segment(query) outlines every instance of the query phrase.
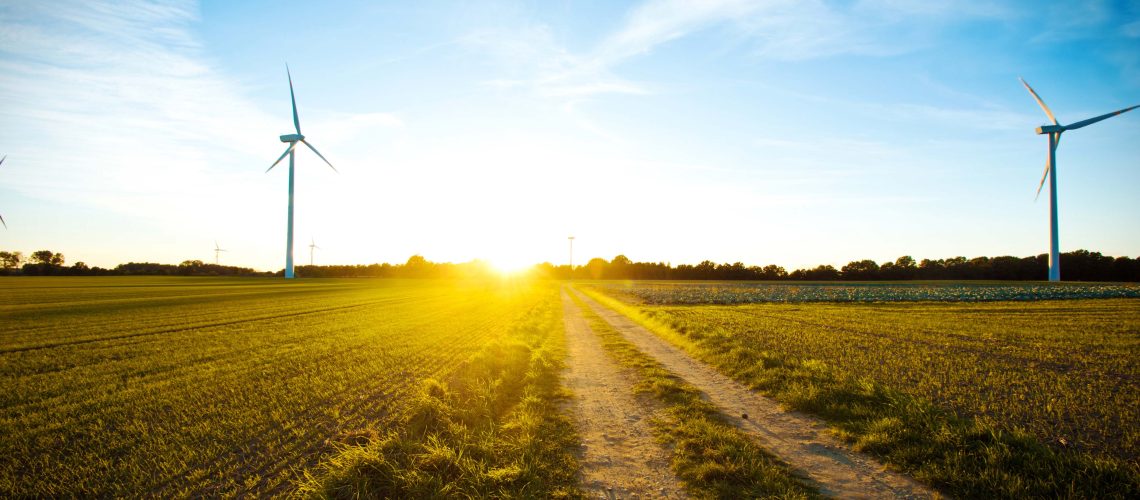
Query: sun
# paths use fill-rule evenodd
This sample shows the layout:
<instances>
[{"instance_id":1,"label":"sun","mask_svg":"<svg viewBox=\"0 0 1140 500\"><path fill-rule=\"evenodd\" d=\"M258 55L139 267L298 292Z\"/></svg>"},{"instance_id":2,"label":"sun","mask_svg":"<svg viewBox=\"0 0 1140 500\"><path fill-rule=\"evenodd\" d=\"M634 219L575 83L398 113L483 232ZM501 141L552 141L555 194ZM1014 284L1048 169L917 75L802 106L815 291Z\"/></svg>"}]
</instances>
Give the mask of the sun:
<instances>
[{"instance_id":1,"label":"sun","mask_svg":"<svg viewBox=\"0 0 1140 500\"><path fill-rule=\"evenodd\" d=\"M501 255L486 259L487 265L496 273L502 276L512 276L522 274L529 270L533 267L534 263L517 256L505 256Z\"/></svg>"}]
</instances>

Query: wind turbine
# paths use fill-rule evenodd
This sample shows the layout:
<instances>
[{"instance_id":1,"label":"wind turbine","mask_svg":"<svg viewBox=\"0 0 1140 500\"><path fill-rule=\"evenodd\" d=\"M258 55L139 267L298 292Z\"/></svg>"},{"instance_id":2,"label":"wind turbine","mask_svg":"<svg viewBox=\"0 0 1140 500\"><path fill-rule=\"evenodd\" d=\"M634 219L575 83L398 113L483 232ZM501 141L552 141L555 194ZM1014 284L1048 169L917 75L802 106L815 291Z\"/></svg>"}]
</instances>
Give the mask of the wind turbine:
<instances>
[{"instance_id":1,"label":"wind turbine","mask_svg":"<svg viewBox=\"0 0 1140 500\"><path fill-rule=\"evenodd\" d=\"M310 251L310 266L313 266L313 253L314 249L320 249L320 247L316 245L315 244L315 240L311 238L311 244L309 245Z\"/></svg>"},{"instance_id":2,"label":"wind turbine","mask_svg":"<svg viewBox=\"0 0 1140 500\"><path fill-rule=\"evenodd\" d=\"M271 170L287 156L289 157L288 209L287 238L285 279L294 279L293 250L294 174L294 151L298 143L302 143L310 149L336 172L338 172L326 158L309 143L305 139L301 132L291 77L291 74L286 64L289 82L294 124L296 133L283 135L280 136L281 142L289 143L288 149L266 170L266 174Z\"/></svg>"},{"instance_id":3,"label":"wind turbine","mask_svg":"<svg viewBox=\"0 0 1140 500\"><path fill-rule=\"evenodd\" d=\"M2 224L3 225L5 229L7 229L6 224L3 219L1 215L0 218L0 224ZM3 158L0 158L0 165L2 165L4 160L6 159L6 155L5 154Z\"/></svg>"},{"instance_id":4,"label":"wind turbine","mask_svg":"<svg viewBox=\"0 0 1140 500\"><path fill-rule=\"evenodd\" d=\"M216 240L215 241L215 264L218 265L219 263L219 258L220 252L224 252L228 250L222 249L220 248Z\"/></svg>"},{"instance_id":5,"label":"wind turbine","mask_svg":"<svg viewBox=\"0 0 1140 500\"><path fill-rule=\"evenodd\" d=\"M568 236L569 246L569 259L570 277L570 281L573 282L573 242L575 238L574 236Z\"/></svg>"},{"instance_id":6,"label":"wind turbine","mask_svg":"<svg viewBox=\"0 0 1140 500\"><path fill-rule=\"evenodd\" d=\"M1057 193L1056 151L1063 131L1075 130L1140 107L1140 105L1130 107L1067 125L1061 125L1043 101L1024 79L1018 78L1052 122L1052 125L1046 125L1035 128L1038 135L1048 134L1049 139L1048 143L1049 149L1046 166L1037 191L1038 197L1047 177L1050 182L1050 233L1051 243L1049 259L1049 281L1060 281L1059 239L1058 222Z\"/></svg>"}]
</instances>

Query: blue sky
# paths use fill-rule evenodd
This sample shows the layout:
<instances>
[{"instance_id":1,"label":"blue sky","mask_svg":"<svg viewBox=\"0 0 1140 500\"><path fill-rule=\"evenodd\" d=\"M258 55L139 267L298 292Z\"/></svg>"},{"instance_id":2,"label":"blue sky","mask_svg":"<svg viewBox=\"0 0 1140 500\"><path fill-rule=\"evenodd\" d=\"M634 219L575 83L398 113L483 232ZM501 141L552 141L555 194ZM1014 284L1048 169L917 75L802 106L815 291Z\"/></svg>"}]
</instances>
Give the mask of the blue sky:
<instances>
[{"instance_id":1,"label":"blue sky","mask_svg":"<svg viewBox=\"0 0 1140 500\"><path fill-rule=\"evenodd\" d=\"M561 1L507 2L0 2L0 153L9 155L0 170L1 249L28 252L48 248L90 265L110 266L128 261L212 260L215 239L226 250L221 262L275 271L283 266L287 169L263 172L285 148L276 136L292 131L285 63L291 66L305 135L341 172L336 175L307 150L297 157L297 262L307 263L310 237L318 243L317 263L401 262L414 253L439 261L491 260L504 267L566 259L566 235L574 234L577 259L623 253L635 260L693 263L703 260L797 267L854 260L1046 253L1048 246L1047 192L1033 198L1045 161L1047 141L1033 130L1047 120L1016 79L1026 77L1065 124L1140 103L1140 4L1135 2L650 1L626 3ZM1058 155L1062 251L1085 248L1113 255L1140 256L1140 111L1065 134Z\"/></svg>"}]
</instances>

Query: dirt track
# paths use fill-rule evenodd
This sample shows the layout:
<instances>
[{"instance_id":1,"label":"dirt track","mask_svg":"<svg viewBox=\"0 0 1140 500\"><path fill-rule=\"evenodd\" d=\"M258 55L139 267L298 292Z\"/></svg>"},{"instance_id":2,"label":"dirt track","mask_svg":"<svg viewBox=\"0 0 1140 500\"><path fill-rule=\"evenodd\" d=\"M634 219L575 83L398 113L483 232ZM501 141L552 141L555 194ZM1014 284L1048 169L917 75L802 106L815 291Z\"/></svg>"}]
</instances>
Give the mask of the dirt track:
<instances>
[{"instance_id":1,"label":"dirt track","mask_svg":"<svg viewBox=\"0 0 1140 500\"><path fill-rule=\"evenodd\" d=\"M846 498L923 498L935 496L931 490L904 475L887 470L874 460L847 448L830 435L825 424L816 419L799 413L782 410L776 402L760 395L702 363L620 314L602 306L579 292L574 291L586 304L641 351L654 358L675 374L701 390L734 424L756 438L759 444L808 478L825 495ZM568 326L573 316L581 321L575 310L566 312ZM564 296L564 307L569 299Z\"/></svg>"},{"instance_id":2,"label":"dirt track","mask_svg":"<svg viewBox=\"0 0 1140 500\"><path fill-rule=\"evenodd\" d=\"M670 468L670 453L654 438L648 421L654 410L649 402L636 399L631 386L637 375L614 362L603 348L597 336L589 327L577 306L563 290L562 299L567 336L568 366L563 383L573 393L572 412L583 442L582 454L582 486L592 498L681 498L685 496Z\"/></svg>"}]
</instances>

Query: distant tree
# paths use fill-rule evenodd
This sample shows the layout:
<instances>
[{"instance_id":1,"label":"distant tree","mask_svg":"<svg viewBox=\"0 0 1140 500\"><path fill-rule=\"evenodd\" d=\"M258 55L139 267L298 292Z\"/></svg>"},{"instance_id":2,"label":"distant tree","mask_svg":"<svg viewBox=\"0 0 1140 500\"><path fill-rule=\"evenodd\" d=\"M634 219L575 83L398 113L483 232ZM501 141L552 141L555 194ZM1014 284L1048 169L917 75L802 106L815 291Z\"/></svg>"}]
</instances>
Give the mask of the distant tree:
<instances>
[{"instance_id":1,"label":"distant tree","mask_svg":"<svg viewBox=\"0 0 1140 500\"><path fill-rule=\"evenodd\" d=\"M788 278L788 273L783 267L775 265L767 265L762 268L761 279L768 280L780 280Z\"/></svg>"},{"instance_id":2,"label":"distant tree","mask_svg":"<svg viewBox=\"0 0 1140 500\"><path fill-rule=\"evenodd\" d=\"M624 255L619 254L610 262L607 271L604 273L606 278L615 279L627 279L631 278L630 274L632 261Z\"/></svg>"},{"instance_id":3,"label":"distant tree","mask_svg":"<svg viewBox=\"0 0 1140 500\"><path fill-rule=\"evenodd\" d=\"M705 260L694 266L694 271L696 275L696 279L704 279L708 280L716 278L716 264L709 260Z\"/></svg>"},{"instance_id":4,"label":"distant tree","mask_svg":"<svg viewBox=\"0 0 1140 500\"><path fill-rule=\"evenodd\" d=\"M869 260L852 261L841 269L842 277L845 280L874 280L879 278L879 266L873 260Z\"/></svg>"},{"instance_id":5,"label":"distant tree","mask_svg":"<svg viewBox=\"0 0 1140 500\"><path fill-rule=\"evenodd\" d=\"M403 277L414 278L423 278L432 277L433 264L422 256L417 254L410 257L406 262L401 270Z\"/></svg>"},{"instance_id":6,"label":"distant tree","mask_svg":"<svg viewBox=\"0 0 1140 500\"><path fill-rule=\"evenodd\" d=\"M811 269L797 269L790 274L789 278L797 280L820 281L832 281L840 279L840 272L830 265L821 265Z\"/></svg>"},{"instance_id":7,"label":"distant tree","mask_svg":"<svg viewBox=\"0 0 1140 500\"><path fill-rule=\"evenodd\" d=\"M891 279L904 280L915 279L918 275L918 268L912 256L901 256L892 263L886 263L880 267L880 274L883 279Z\"/></svg>"},{"instance_id":8,"label":"distant tree","mask_svg":"<svg viewBox=\"0 0 1140 500\"><path fill-rule=\"evenodd\" d=\"M1029 279L1030 275L1022 273L1021 259L1010 256L998 256L990 260L990 279L1001 280L1012 280Z\"/></svg>"},{"instance_id":9,"label":"distant tree","mask_svg":"<svg viewBox=\"0 0 1140 500\"><path fill-rule=\"evenodd\" d=\"M4 251L0 251L0 267L6 270L13 270L19 267L23 260L22 252L17 251L13 252Z\"/></svg>"},{"instance_id":10,"label":"distant tree","mask_svg":"<svg viewBox=\"0 0 1140 500\"><path fill-rule=\"evenodd\" d=\"M604 276L609 264L605 259L599 258L593 258L585 265L588 277L592 279L602 279Z\"/></svg>"},{"instance_id":11,"label":"distant tree","mask_svg":"<svg viewBox=\"0 0 1140 500\"><path fill-rule=\"evenodd\" d=\"M59 253L55 253L49 250L41 250L33 253L29 261L34 264L39 264L53 266L61 266L64 264L65 260L63 255Z\"/></svg>"},{"instance_id":12,"label":"distant tree","mask_svg":"<svg viewBox=\"0 0 1140 500\"><path fill-rule=\"evenodd\" d=\"M918 270L918 278L926 280L932 280L943 279L945 272L945 267L943 262L940 258L939 260L924 259L919 263Z\"/></svg>"}]
</instances>

